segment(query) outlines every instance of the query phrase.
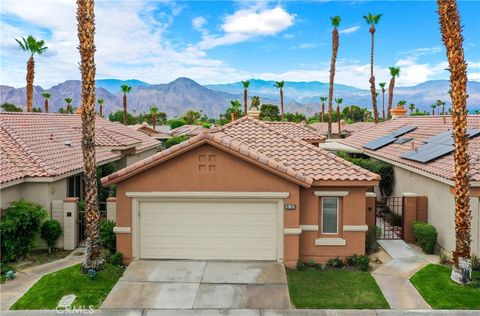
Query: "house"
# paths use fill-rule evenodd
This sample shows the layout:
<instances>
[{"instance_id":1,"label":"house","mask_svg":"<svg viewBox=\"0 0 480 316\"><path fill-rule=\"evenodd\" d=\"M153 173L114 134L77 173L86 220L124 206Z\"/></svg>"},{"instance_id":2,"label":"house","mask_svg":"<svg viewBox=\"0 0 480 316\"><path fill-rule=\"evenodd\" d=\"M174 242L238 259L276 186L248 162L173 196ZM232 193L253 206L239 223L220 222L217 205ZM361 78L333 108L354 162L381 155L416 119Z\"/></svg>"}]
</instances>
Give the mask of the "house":
<instances>
[{"instance_id":1,"label":"house","mask_svg":"<svg viewBox=\"0 0 480 316\"><path fill-rule=\"evenodd\" d=\"M326 141L326 137L318 132L316 129L309 125L303 123L285 122L278 122L272 121L270 122L266 122L270 128L294 138L302 140L308 143L318 147L320 143L324 143Z\"/></svg>"},{"instance_id":2,"label":"house","mask_svg":"<svg viewBox=\"0 0 480 316\"><path fill-rule=\"evenodd\" d=\"M182 126L175 128L170 131L170 135L173 136L186 136L191 137L196 136L200 134L204 128L202 125L182 125Z\"/></svg>"},{"instance_id":3,"label":"house","mask_svg":"<svg viewBox=\"0 0 480 316\"><path fill-rule=\"evenodd\" d=\"M366 224L366 190L379 184L379 176L352 164L313 145L272 128L272 124L246 116L215 130L205 130L199 135L103 178L101 183L105 186L116 184L116 216L117 250L123 254L126 263L141 258L160 259L278 260L291 267L299 261L313 259L322 263L333 257L364 253Z\"/></svg>"},{"instance_id":4,"label":"house","mask_svg":"<svg viewBox=\"0 0 480 316\"><path fill-rule=\"evenodd\" d=\"M345 138L358 131L369 127L375 124L372 122L358 122L351 124L347 124L341 119L340 126L340 132L339 130L339 126L338 122L332 122L332 138ZM308 125L314 128L322 135L328 136L328 122L321 122L319 123L313 123Z\"/></svg>"},{"instance_id":5,"label":"house","mask_svg":"<svg viewBox=\"0 0 480 316\"><path fill-rule=\"evenodd\" d=\"M428 222L437 228L438 234L437 242L440 247L449 252L455 249L454 199L453 190L454 183L453 179L454 169L452 130L452 121L450 116L405 116L378 124L367 129L358 131L348 138L341 140L341 143L360 151L369 157L383 161L393 165L394 173L393 196L399 196L406 192L428 197ZM478 255L480 254L480 215L480 115L468 115L469 140L471 201L470 205L472 213L472 251Z\"/></svg>"},{"instance_id":6,"label":"house","mask_svg":"<svg viewBox=\"0 0 480 316\"><path fill-rule=\"evenodd\" d=\"M160 141L164 141L170 138L171 136L170 134L165 132L154 129L146 123L141 124L129 125L127 126L135 130L143 133L155 139Z\"/></svg>"},{"instance_id":7,"label":"house","mask_svg":"<svg viewBox=\"0 0 480 316\"><path fill-rule=\"evenodd\" d=\"M82 125L81 115L73 114L1 112L0 117L1 160L0 169L0 186L1 208L6 209L13 200L25 199L38 203L48 211L51 217L59 220L63 226L64 215L63 202L65 198L82 198L83 194L82 174L83 170L83 158L81 146ZM99 166L109 163L115 163L117 169L123 168L136 162L144 159L158 152L160 142L142 133L120 124L111 122L98 116L96 116L96 159ZM68 248L75 247L79 238L78 236L64 236L72 239ZM79 229L75 229L72 233L64 230L66 234L77 234ZM63 241L60 241L59 247L63 247Z\"/></svg>"}]
</instances>

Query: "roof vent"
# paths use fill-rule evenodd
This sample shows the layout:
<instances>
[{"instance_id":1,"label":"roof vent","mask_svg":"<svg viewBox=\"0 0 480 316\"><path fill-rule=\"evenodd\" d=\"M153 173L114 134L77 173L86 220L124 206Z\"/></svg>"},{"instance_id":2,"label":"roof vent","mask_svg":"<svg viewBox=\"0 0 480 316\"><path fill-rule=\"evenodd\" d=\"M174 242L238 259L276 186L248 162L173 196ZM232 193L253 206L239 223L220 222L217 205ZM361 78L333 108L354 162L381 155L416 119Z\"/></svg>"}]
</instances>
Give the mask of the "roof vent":
<instances>
[{"instance_id":1,"label":"roof vent","mask_svg":"<svg viewBox=\"0 0 480 316\"><path fill-rule=\"evenodd\" d=\"M69 147L73 146L72 145L70 141L64 141L64 145Z\"/></svg>"}]
</instances>

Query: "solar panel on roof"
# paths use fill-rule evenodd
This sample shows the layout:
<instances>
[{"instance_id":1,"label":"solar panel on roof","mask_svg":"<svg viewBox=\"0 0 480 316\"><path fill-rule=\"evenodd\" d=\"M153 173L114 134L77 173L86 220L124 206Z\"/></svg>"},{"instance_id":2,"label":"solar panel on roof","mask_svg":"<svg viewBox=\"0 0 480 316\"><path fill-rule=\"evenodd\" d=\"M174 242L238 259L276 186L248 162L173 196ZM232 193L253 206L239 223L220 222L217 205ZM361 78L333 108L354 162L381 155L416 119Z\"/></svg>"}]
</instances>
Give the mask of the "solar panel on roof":
<instances>
[{"instance_id":1,"label":"solar panel on roof","mask_svg":"<svg viewBox=\"0 0 480 316\"><path fill-rule=\"evenodd\" d=\"M401 137L399 138L393 143L398 144L404 144L414 139L410 137Z\"/></svg>"},{"instance_id":2,"label":"solar panel on roof","mask_svg":"<svg viewBox=\"0 0 480 316\"><path fill-rule=\"evenodd\" d=\"M398 137L403 135L416 129L418 127L414 126L405 126L389 134L388 136L394 137Z\"/></svg>"},{"instance_id":3,"label":"solar panel on roof","mask_svg":"<svg viewBox=\"0 0 480 316\"><path fill-rule=\"evenodd\" d=\"M372 150L376 150L389 144L395 141L397 139L396 138L388 136L385 136L378 138L362 146L365 148Z\"/></svg>"}]
</instances>

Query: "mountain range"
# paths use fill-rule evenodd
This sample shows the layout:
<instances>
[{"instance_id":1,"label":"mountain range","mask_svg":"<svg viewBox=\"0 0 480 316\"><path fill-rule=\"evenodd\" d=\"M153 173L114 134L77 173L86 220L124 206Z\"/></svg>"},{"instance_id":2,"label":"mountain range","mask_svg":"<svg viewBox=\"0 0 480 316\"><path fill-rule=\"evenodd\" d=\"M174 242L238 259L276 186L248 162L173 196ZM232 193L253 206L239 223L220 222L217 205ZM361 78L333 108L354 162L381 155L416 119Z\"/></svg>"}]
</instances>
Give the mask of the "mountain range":
<instances>
[{"instance_id":1,"label":"mountain range","mask_svg":"<svg viewBox=\"0 0 480 316\"><path fill-rule=\"evenodd\" d=\"M124 84L132 85L132 90L128 95L128 110L137 113L148 111L150 106L156 105L170 117L180 115L189 109L202 110L207 115L216 117L230 106L230 101L236 99L243 100L243 87L241 82L226 84L217 84L201 85L188 78L181 77L167 84L151 84L135 79L128 80L108 79L97 80L96 87L97 99L104 99L104 110L106 114L122 109L122 94L119 85ZM316 82L294 82L286 81L284 90L286 111L291 112L300 112L309 115L318 111L320 103L319 96L328 96L328 83ZM422 110L430 111L430 107L438 98L448 102L449 98L448 93L450 84L448 80L433 80L409 87L396 87L394 91L394 104L403 99L410 103L414 103ZM34 86L34 106L43 108L44 101L41 93L48 90L52 95L49 102L51 111L56 111L65 105L64 99L68 97L73 99L73 105L78 107L81 96L81 82L77 80L69 80L46 89L39 86ZM369 90L362 89L340 84L335 84L334 89L335 97L344 98L343 105L349 105L353 104L369 108L371 103ZM256 95L260 96L263 103L279 104L278 90L273 86L274 81L250 79L249 97ZM0 85L0 103L9 102L18 105L25 104L26 96L25 87L21 88ZM468 81L468 109L480 109L480 82ZM378 98L380 107L382 103L381 91L376 91L381 93ZM389 99L386 91L385 100Z\"/></svg>"}]
</instances>

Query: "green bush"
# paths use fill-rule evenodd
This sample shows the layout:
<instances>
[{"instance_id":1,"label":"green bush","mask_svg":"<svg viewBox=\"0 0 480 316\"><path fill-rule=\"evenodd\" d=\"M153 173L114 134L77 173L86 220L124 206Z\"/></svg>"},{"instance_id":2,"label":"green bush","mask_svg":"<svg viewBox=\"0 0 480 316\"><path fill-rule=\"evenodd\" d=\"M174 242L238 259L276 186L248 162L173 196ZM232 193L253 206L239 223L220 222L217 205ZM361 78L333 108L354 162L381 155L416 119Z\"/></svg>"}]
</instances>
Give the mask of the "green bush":
<instances>
[{"instance_id":1,"label":"green bush","mask_svg":"<svg viewBox=\"0 0 480 316\"><path fill-rule=\"evenodd\" d=\"M360 270L367 271L370 269L370 265L369 265L371 260L368 256L362 255L357 255L355 254L351 256L346 258L346 264L349 266L356 267L360 269Z\"/></svg>"},{"instance_id":2,"label":"green bush","mask_svg":"<svg viewBox=\"0 0 480 316\"><path fill-rule=\"evenodd\" d=\"M472 270L480 270L480 259L474 254L472 254L471 257L471 264Z\"/></svg>"},{"instance_id":3,"label":"green bush","mask_svg":"<svg viewBox=\"0 0 480 316\"><path fill-rule=\"evenodd\" d=\"M327 265L333 267L337 268L341 268L345 266L345 263L341 258L337 257L335 258L330 259L327 261Z\"/></svg>"},{"instance_id":4,"label":"green bush","mask_svg":"<svg viewBox=\"0 0 480 316\"><path fill-rule=\"evenodd\" d=\"M110 263L113 265L117 266L122 265L123 255L123 254L119 252L116 252L112 254L110 258Z\"/></svg>"},{"instance_id":5,"label":"green bush","mask_svg":"<svg viewBox=\"0 0 480 316\"><path fill-rule=\"evenodd\" d=\"M304 263L300 261L298 261L296 265L296 269L299 271L303 271L307 270L308 267L307 264Z\"/></svg>"},{"instance_id":6,"label":"green bush","mask_svg":"<svg viewBox=\"0 0 480 316\"><path fill-rule=\"evenodd\" d=\"M41 222L47 215L46 211L38 204L24 200L19 200L11 203L10 207L6 209L4 214L1 219L0 229L1 231L1 241L2 259L7 260L11 260L18 259L30 253L34 246L35 234L39 232Z\"/></svg>"},{"instance_id":7,"label":"green bush","mask_svg":"<svg viewBox=\"0 0 480 316\"><path fill-rule=\"evenodd\" d=\"M365 246L365 251L367 254L371 254L377 251L378 251L379 246L377 240L380 236L381 234L381 230L379 227L375 226L369 226L369 227L366 233Z\"/></svg>"},{"instance_id":8,"label":"green bush","mask_svg":"<svg viewBox=\"0 0 480 316\"><path fill-rule=\"evenodd\" d=\"M178 118L174 118L169 121L168 124L172 130L173 129L174 129L181 126L186 125L186 121L183 119Z\"/></svg>"},{"instance_id":9,"label":"green bush","mask_svg":"<svg viewBox=\"0 0 480 316\"><path fill-rule=\"evenodd\" d=\"M6 263L2 262L0 262L0 274L3 275L7 272L11 270L14 271L14 270L13 266L10 265Z\"/></svg>"},{"instance_id":10,"label":"green bush","mask_svg":"<svg viewBox=\"0 0 480 316\"><path fill-rule=\"evenodd\" d=\"M165 143L165 148L167 149L175 145L179 144L184 141L188 139L188 136L184 135L180 135L182 136L174 136L168 139Z\"/></svg>"},{"instance_id":11,"label":"green bush","mask_svg":"<svg viewBox=\"0 0 480 316\"><path fill-rule=\"evenodd\" d=\"M55 245L56 240L59 238L62 232L61 226L59 222L60 221L55 220L51 219L53 220L48 220L43 223L41 227L41 237L45 240L47 244L49 249L50 254Z\"/></svg>"},{"instance_id":12,"label":"green bush","mask_svg":"<svg viewBox=\"0 0 480 316\"><path fill-rule=\"evenodd\" d=\"M115 226L116 225L114 221L110 220L103 220L100 222L99 231L99 236L103 247L107 249L113 254L116 250L116 235L114 231L113 230Z\"/></svg>"},{"instance_id":13,"label":"green bush","mask_svg":"<svg viewBox=\"0 0 480 316\"><path fill-rule=\"evenodd\" d=\"M427 224L423 222L415 222L413 225L413 231L418 242L424 252L430 254L434 253L434 248L436 244L437 235L437 230L433 225Z\"/></svg>"}]
</instances>

